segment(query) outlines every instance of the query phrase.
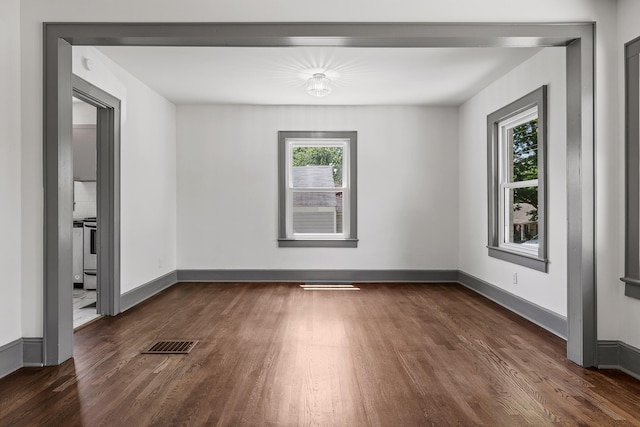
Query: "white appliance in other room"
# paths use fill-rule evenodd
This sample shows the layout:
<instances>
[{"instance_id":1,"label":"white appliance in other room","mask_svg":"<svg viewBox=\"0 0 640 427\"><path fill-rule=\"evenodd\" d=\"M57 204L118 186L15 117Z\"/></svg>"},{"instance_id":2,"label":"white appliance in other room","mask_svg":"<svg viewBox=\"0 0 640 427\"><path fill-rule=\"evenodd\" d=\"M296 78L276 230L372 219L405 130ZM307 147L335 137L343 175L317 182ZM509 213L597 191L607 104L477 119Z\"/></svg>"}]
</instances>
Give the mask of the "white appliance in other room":
<instances>
[{"instance_id":1,"label":"white appliance in other room","mask_svg":"<svg viewBox=\"0 0 640 427\"><path fill-rule=\"evenodd\" d=\"M87 218L84 222L84 275L83 279L84 285L84 289L89 290L95 290L97 287L97 225L96 218Z\"/></svg>"},{"instance_id":2,"label":"white appliance in other room","mask_svg":"<svg viewBox=\"0 0 640 427\"><path fill-rule=\"evenodd\" d=\"M84 232L83 221L75 221L74 219L73 224L72 242L73 258L72 262L73 268L73 285L82 285L83 283L84 272L83 253L84 250L83 245L84 240L83 237Z\"/></svg>"}]
</instances>

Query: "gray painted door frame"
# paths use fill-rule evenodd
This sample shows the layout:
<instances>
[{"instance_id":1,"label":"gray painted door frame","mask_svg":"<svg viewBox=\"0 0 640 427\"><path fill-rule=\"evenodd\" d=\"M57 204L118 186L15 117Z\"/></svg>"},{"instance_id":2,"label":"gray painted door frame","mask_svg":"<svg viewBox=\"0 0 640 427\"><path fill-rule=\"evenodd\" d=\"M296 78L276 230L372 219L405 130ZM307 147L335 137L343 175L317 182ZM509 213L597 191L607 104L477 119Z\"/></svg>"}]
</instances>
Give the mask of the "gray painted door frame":
<instances>
[{"instance_id":1,"label":"gray painted door frame","mask_svg":"<svg viewBox=\"0 0 640 427\"><path fill-rule=\"evenodd\" d=\"M70 206L70 192L65 191L64 182L70 180L64 142L71 132L70 105L71 45L170 46L252 46L256 47L317 46L376 47L536 47L561 46L567 49L567 112L568 278L568 330L567 353L569 359L582 366L596 366L596 336L595 229L594 201L595 197L594 142L594 23L552 23L538 24L516 23L191 23L44 23L44 74L45 222L45 272L44 276L45 308L45 365L59 364L71 356L71 332L60 325L67 308L62 289L71 277Z\"/></svg>"},{"instance_id":2,"label":"gray painted door frame","mask_svg":"<svg viewBox=\"0 0 640 427\"><path fill-rule=\"evenodd\" d=\"M45 110L54 109L54 115L45 119L45 135L52 125L60 131L56 136L54 144L48 143L45 137L44 156L45 231L45 262L43 348L43 361L45 365L57 365L73 356L73 344L72 276L70 272L72 249L71 237L73 210L73 157L71 140L72 114L72 94L97 108L97 215L98 219L97 250L98 285L101 295L97 310L100 314L113 315L120 311L120 167L120 101L116 98L71 73L71 45L60 39L52 41L57 45L62 65L55 73L60 79L59 91L54 105L45 100Z\"/></svg>"},{"instance_id":3,"label":"gray painted door frame","mask_svg":"<svg viewBox=\"0 0 640 427\"><path fill-rule=\"evenodd\" d=\"M105 315L114 315L120 312L120 156L120 100L74 74L72 80L73 95L97 108L97 223L98 227L97 236L97 313Z\"/></svg>"}]
</instances>

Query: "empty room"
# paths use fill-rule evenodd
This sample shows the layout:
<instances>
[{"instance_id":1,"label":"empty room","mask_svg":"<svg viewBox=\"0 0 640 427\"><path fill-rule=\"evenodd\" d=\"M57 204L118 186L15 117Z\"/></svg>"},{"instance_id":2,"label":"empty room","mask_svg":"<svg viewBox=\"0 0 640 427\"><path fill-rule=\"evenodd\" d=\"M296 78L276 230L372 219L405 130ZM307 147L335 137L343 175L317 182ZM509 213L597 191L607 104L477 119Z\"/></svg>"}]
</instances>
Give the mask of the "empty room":
<instances>
[{"instance_id":1,"label":"empty room","mask_svg":"<svg viewBox=\"0 0 640 427\"><path fill-rule=\"evenodd\" d=\"M8 0L0 6L1 143L0 148L0 272L0 425L418 425L640 425L640 144L640 5L625 0L513 3L458 0L445 4L407 0L373 7L359 0L309 5L285 0L276 2L120 1L88 5L81 1Z\"/></svg>"}]
</instances>

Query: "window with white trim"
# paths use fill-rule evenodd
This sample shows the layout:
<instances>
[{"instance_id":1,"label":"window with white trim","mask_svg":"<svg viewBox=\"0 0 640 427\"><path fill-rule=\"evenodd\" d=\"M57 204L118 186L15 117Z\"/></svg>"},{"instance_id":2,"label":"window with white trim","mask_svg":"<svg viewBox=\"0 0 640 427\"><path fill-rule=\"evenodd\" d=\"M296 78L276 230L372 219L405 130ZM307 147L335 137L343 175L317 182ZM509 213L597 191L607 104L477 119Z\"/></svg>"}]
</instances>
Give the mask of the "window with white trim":
<instances>
[{"instance_id":1,"label":"window with white trim","mask_svg":"<svg viewBox=\"0 0 640 427\"><path fill-rule=\"evenodd\" d=\"M499 123L500 191L499 197L500 221L500 235L499 246L508 249L536 255L539 247L538 236L538 146L538 107L534 107Z\"/></svg>"},{"instance_id":2,"label":"window with white trim","mask_svg":"<svg viewBox=\"0 0 640 427\"><path fill-rule=\"evenodd\" d=\"M546 272L545 184L544 180L545 172L544 149L546 124L545 123L546 85L488 116L489 136L489 255L501 259Z\"/></svg>"},{"instance_id":3,"label":"window with white trim","mask_svg":"<svg viewBox=\"0 0 640 427\"><path fill-rule=\"evenodd\" d=\"M356 232L356 203L355 178L356 132L287 132L279 132L280 216L279 247L353 247L357 245Z\"/></svg>"}]
</instances>

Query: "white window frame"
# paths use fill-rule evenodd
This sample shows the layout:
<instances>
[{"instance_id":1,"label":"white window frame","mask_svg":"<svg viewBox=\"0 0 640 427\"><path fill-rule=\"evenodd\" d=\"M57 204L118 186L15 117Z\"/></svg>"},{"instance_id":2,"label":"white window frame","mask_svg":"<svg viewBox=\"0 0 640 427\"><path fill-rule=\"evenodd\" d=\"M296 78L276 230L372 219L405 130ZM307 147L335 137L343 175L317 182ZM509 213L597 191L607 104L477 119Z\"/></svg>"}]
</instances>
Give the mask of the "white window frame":
<instances>
[{"instance_id":1,"label":"white window frame","mask_svg":"<svg viewBox=\"0 0 640 427\"><path fill-rule=\"evenodd\" d=\"M325 247L358 248L357 227L357 131L278 131L278 207L279 211L278 224L278 247ZM342 187L322 188L293 188L292 175L292 168L293 148L300 146L338 146L343 148ZM335 193L342 192L342 233L293 233L293 194L298 191L309 192L319 191Z\"/></svg>"},{"instance_id":2,"label":"white window frame","mask_svg":"<svg viewBox=\"0 0 640 427\"><path fill-rule=\"evenodd\" d=\"M538 187L538 179L522 181L512 181L513 161L510 157L510 153L512 149L512 142L508 136L511 129L518 126L538 118L538 109L537 105L516 115L502 121L498 124L499 134L499 186L500 190L499 195L499 228L500 232L499 237L499 247L509 250L529 254L536 257L538 253L538 247L533 247L529 248L521 245L509 242L508 237L511 231L511 223L509 218L512 213L512 207L509 198L509 191L515 189L529 187Z\"/></svg>"},{"instance_id":3,"label":"white window frame","mask_svg":"<svg viewBox=\"0 0 640 427\"><path fill-rule=\"evenodd\" d=\"M547 253L547 222L546 183L546 143L547 125L546 120L547 86L545 85L494 112L487 116L487 127L488 213L488 256L547 273L548 264ZM533 119L537 116L538 120L538 176L536 180L512 182L509 155L510 148L507 134L508 129ZM511 189L538 186L538 247L528 247L508 242L511 210L511 205L508 201L508 193Z\"/></svg>"},{"instance_id":4,"label":"white window frame","mask_svg":"<svg viewBox=\"0 0 640 427\"><path fill-rule=\"evenodd\" d=\"M350 193L349 189L350 185L350 173L349 162L350 158L349 149L349 139L325 138L286 138L287 151L286 162L286 180L287 184L286 201L286 238L296 240L314 240L347 239L349 235L350 218L350 211L349 207ZM296 233L293 229L293 196L294 192L316 192L337 193L342 192L343 196L342 206L343 224L341 233ZM293 150L297 147L329 147L342 148L343 152L342 177L342 187L294 187L292 174L293 170Z\"/></svg>"}]
</instances>

